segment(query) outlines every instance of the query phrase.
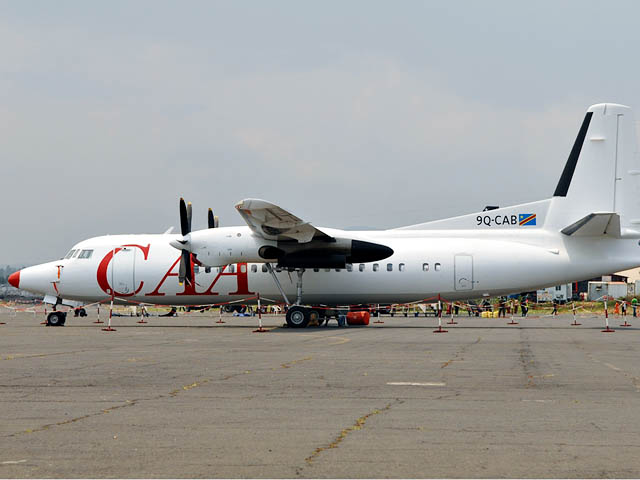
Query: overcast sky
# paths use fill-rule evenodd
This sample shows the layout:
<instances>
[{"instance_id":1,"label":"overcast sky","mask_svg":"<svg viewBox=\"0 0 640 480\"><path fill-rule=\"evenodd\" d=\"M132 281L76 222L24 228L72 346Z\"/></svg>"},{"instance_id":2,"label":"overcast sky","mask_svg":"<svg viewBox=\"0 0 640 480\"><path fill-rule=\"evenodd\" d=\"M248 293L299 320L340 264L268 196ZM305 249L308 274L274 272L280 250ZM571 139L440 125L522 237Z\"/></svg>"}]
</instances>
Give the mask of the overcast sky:
<instances>
[{"instance_id":1,"label":"overcast sky","mask_svg":"<svg viewBox=\"0 0 640 480\"><path fill-rule=\"evenodd\" d=\"M178 200L181 195L194 203L194 228L205 228L208 206L221 216L221 226L242 224L232 205L246 197L269 199L318 226L388 228L477 211L489 204L505 206L551 196L587 107L607 100L640 108L640 2L516 2L232 1L124 1L16 1L0 2L0 151L2 206L0 245L0 264L31 264L61 257L76 241L101 234L160 232L178 223Z\"/></svg>"}]
</instances>

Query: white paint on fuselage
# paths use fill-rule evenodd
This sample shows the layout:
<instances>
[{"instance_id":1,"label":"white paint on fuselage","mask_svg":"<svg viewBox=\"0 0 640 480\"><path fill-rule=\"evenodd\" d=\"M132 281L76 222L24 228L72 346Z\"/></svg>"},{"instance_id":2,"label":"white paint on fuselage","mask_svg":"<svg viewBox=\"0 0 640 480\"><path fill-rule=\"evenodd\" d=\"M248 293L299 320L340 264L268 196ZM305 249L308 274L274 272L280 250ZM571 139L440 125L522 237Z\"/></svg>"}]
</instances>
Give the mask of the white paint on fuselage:
<instances>
[{"instance_id":1,"label":"white paint on fuselage","mask_svg":"<svg viewBox=\"0 0 640 480\"><path fill-rule=\"evenodd\" d=\"M303 303L333 305L412 302L441 295L443 299L458 300L520 292L583 279L640 265L640 247L636 240L622 240L605 237L570 237L539 228L494 231L482 230L400 230L348 232L349 237L380 243L393 248L394 255L377 263L379 270L373 271L373 263L367 263L363 272L354 263L352 271L329 269L306 269L304 274ZM150 246L146 261L141 250L135 247L135 260L132 273L132 287L140 291L135 295L126 297L128 301L172 305L209 304L237 300L259 292L263 298L281 301L281 296L270 274L262 271L262 263L253 271L251 262L247 266L248 293L233 294L238 288L238 276L223 275L211 290L218 294L204 295L183 295L185 287L178 284L177 265L171 270L172 274L157 288L181 254L168 243L180 236L176 235L119 235L92 238L77 244L74 249L94 249L91 259L71 258L21 270L20 288L88 303L107 299L111 296L100 288L97 273L100 262L115 248L125 245ZM460 291L455 288L454 255L471 255L473 259L473 289ZM201 267L196 275L196 293L206 292L218 274L218 267L208 273ZM289 299L295 300L297 275L282 270L277 275ZM63 266L56 293L53 286L58 265ZM111 282L113 264L109 263L105 277ZM237 227L242 234L251 235L247 227ZM429 271L422 269L425 263L429 263ZM392 271L387 271L387 264L392 264ZM401 263L405 265L403 271L398 270Z\"/></svg>"}]
</instances>

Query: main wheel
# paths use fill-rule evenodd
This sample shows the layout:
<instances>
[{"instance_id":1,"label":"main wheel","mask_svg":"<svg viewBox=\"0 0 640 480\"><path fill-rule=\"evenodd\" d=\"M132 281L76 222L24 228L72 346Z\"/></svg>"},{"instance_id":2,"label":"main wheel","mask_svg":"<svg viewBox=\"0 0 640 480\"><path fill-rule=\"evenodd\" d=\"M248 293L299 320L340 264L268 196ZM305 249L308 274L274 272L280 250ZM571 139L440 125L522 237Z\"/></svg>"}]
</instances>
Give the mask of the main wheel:
<instances>
[{"instance_id":1,"label":"main wheel","mask_svg":"<svg viewBox=\"0 0 640 480\"><path fill-rule=\"evenodd\" d=\"M309 323L312 325L319 326L321 325L323 320L320 316L318 310L313 309L309 310L308 309Z\"/></svg>"},{"instance_id":2,"label":"main wheel","mask_svg":"<svg viewBox=\"0 0 640 480\"><path fill-rule=\"evenodd\" d=\"M82 317L86 317L87 315L87 313L85 309L83 308L82 307L79 311L79 316Z\"/></svg>"},{"instance_id":3,"label":"main wheel","mask_svg":"<svg viewBox=\"0 0 640 480\"><path fill-rule=\"evenodd\" d=\"M63 312L51 312L47 317L47 326L63 326L65 322L66 318L66 314Z\"/></svg>"},{"instance_id":4,"label":"main wheel","mask_svg":"<svg viewBox=\"0 0 640 480\"><path fill-rule=\"evenodd\" d=\"M303 328L307 326L309 322L310 318L309 310L305 308L298 306L292 306L287 312L286 317L286 321L289 327L296 328Z\"/></svg>"}]
</instances>

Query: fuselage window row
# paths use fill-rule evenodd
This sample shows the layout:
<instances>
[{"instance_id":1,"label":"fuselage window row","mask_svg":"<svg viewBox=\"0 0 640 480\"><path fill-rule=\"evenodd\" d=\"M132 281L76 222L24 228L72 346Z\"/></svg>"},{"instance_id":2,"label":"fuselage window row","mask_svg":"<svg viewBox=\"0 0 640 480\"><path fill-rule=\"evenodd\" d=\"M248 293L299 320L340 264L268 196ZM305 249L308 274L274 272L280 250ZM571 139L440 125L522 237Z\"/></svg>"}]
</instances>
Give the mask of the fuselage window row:
<instances>
[{"instance_id":1,"label":"fuselage window row","mask_svg":"<svg viewBox=\"0 0 640 480\"><path fill-rule=\"evenodd\" d=\"M218 267L216 271L221 272L226 268L228 273L235 273L235 264L232 264L227 267ZM90 258L93 252L92 250L83 251L78 258ZM398 263L398 271L403 273L406 269L406 263ZM251 273L258 273L258 264L251 264L250 269ZM422 263L422 270L427 273L430 269L429 263ZM366 271L366 264L359 264L357 271L362 272ZM351 272L355 271L352 264L346 264L346 272ZM393 264L389 262L386 266L386 271L393 272ZM441 271L441 263L434 263L434 271ZM268 270L266 264L262 264L260 271L267 274ZM372 266L372 271L377 272L380 268L379 264L375 263ZM243 273L247 272L247 267L243 265L240 267L242 272ZM313 272L320 272L321 268L313 268ZM341 272L343 269L336 268L335 272ZM331 272L331 269L325 268L324 272ZM282 270L276 267L276 271L282 271ZM73 255L72 251L66 256Z\"/></svg>"}]
</instances>

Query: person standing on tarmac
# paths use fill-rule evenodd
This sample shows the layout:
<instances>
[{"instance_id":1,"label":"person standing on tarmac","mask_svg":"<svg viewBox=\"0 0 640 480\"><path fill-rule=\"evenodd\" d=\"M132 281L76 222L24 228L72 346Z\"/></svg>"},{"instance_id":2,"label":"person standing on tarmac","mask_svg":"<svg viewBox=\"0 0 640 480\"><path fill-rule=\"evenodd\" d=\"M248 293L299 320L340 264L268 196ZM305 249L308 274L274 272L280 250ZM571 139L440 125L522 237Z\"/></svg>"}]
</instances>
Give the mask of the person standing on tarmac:
<instances>
[{"instance_id":1,"label":"person standing on tarmac","mask_svg":"<svg viewBox=\"0 0 640 480\"><path fill-rule=\"evenodd\" d=\"M500 297L498 305L499 306L498 317L506 317L506 298L504 297Z\"/></svg>"},{"instance_id":2,"label":"person standing on tarmac","mask_svg":"<svg viewBox=\"0 0 640 480\"><path fill-rule=\"evenodd\" d=\"M636 297L634 297L631 302L632 307L632 311L633 317L634 317L638 316L636 314L637 305L638 301Z\"/></svg>"},{"instance_id":3,"label":"person standing on tarmac","mask_svg":"<svg viewBox=\"0 0 640 480\"><path fill-rule=\"evenodd\" d=\"M528 298L527 296L523 296L520 303L521 303L521 315L522 317L526 317L528 312Z\"/></svg>"},{"instance_id":4,"label":"person standing on tarmac","mask_svg":"<svg viewBox=\"0 0 640 480\"><path fill-rule=\"evenodd\" d=\"M559 315L558 314L558 303L557 299L554 298L552 304L553 310L552 314L555 316Z\"/></svg>"}]
</instances>

